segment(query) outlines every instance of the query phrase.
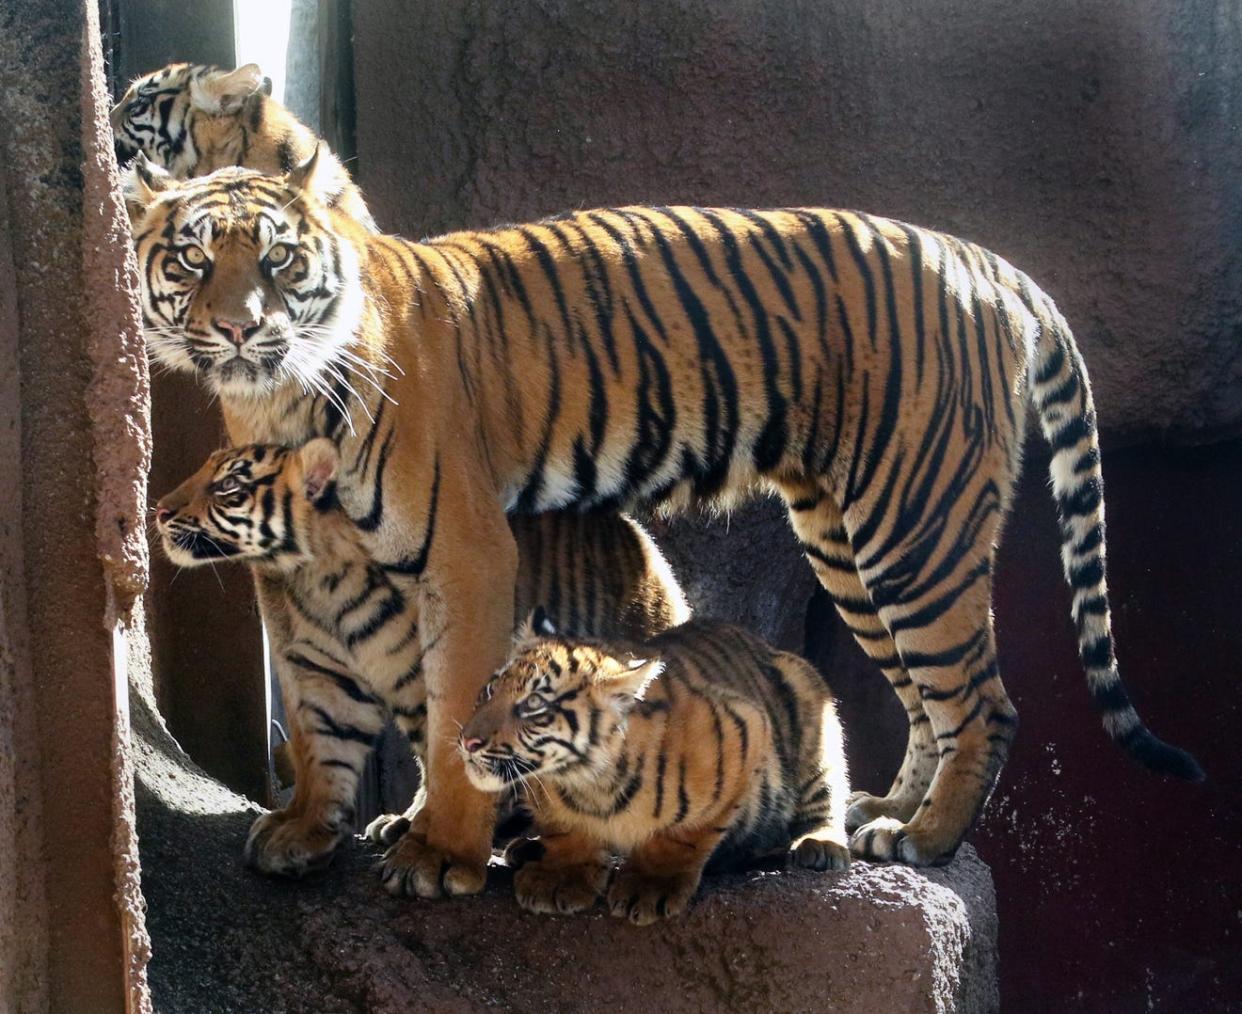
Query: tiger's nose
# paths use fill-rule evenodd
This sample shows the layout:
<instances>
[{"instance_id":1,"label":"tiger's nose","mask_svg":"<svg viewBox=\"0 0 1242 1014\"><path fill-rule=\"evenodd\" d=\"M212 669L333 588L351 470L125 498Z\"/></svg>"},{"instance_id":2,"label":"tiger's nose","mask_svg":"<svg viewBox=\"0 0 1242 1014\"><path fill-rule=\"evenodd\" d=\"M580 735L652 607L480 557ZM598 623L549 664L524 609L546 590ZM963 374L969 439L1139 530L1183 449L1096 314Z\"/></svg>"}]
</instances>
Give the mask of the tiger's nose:
<instances>
[{"instance_id":1,"label":"tiger's nose","mask_svg":"<svg viewBox=\"0 0 1242 1014\"><path fill-rule=\"evenodd\" d=\"M162 524L168 521L173 515L173 511L162 505L157 505L155 513L155 517L157 524Z\"/></svg>"},{"instance_id":2,"label":"tiger's nose","mask_svg":"<svg viewBox=\"0 0 1242 1014\"><path fill-rule=\"evenodd\" d=\"M466 752L472 754L477 752L485 746L485 741L481 738L472 736L468 737L463 736L461 740L461 745Z\"/></svg>"},{"instance_id":3,"label":"tiger's nose","mask_svg":"<svg viewBox=\"0 0 1242 1014\"><path fill-rule=\"evenodd\" d=\"M211 323L234 344L239 348L260 329L261 321L254 319L242 322L234 321L221 318L217 318Z\"/></svg>"}]
</instances>

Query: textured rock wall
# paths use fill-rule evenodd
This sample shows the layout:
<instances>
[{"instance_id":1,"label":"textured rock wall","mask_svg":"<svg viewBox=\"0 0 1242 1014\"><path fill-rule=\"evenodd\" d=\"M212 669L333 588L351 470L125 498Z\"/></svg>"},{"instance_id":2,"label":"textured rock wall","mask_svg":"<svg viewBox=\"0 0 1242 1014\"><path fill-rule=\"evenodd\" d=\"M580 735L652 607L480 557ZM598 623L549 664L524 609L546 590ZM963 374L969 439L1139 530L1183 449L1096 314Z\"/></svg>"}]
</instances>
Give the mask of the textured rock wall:
<instances>
[{"instance_id":1,"label":"textured rock wall","mask_svg":"<svg viewBox=\"0 0 1242 1014\"><path fill-rule=\"evenodd\" d=\"M0 932L0 1005L8 1010L149 1011L144 974L146 950L133 823L132 774L128 766L124 674L131 652L141 655L142 635L126 629L131 607L145 585L144 488L148 454L146 370L136 312L136 281L116 179L103 78L96 4L91 0L12 2L0 7L0 129L7 230L0 272L6 307L0 408L6 431L0 447L6 487L0 510L0 756L16 748L17 790L6 800L10 763L0 761L1 831L12 845L0 861L0 905L8 915Z\"/></svg>"},{"instance_id":2,"label":"textured rock wall","mask_svg":"<svg viewBox=\"0 0 1242 1014\"><path fill-rule=\"evenodd\" d=\"M412 236L606 203L809 204L854 207L935 227L981 242L1023 268L1057 299L1075 329L1093 373L1104 434L1112 443L1156 436L1195 441L1238 430L1242 419L1242 261L1232 255L1242 231L1242 136L1237 129L1236 97L1242 87L1242 11L1230 1L1009 0L1001 6L956 0L901 4L678 0L624 4L611 0L549 0L519 4L373 1L355 4L358 168L382 225Z\"/></svg>"}]
</instances>

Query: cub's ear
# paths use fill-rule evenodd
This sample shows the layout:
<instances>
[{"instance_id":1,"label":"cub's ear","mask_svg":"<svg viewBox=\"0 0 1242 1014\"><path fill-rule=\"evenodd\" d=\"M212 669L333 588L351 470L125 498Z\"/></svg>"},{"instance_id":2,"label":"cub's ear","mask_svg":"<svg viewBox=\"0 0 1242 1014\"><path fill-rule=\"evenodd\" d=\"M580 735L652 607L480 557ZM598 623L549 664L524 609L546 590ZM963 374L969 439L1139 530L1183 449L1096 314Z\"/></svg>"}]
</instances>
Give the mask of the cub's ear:
<instances>
[{"instance_id":1,"label":"cub's ear","mask_svg":"<svg viewBox=\"0 0 1242 1014\"><path fill-rule=\"evenodd\" d=\"M150 162L145 153L140 151L121 172L120 179L121 188L132 223L139 221L145 214L149 207L163 193L175 186L176 181L166 170Z\"/></svg>"},{"instance_id":2,"label":"cub's ear","mask_svg":"<svg viewBox=\"0 0 1242 1014\"><path fill-rule=\"evenodd\" d=\"M625 714L638 702L642 700L652 684L661 674L665 668L664 661L657 657L646 657L626 656L615 660L613 664L601 672L599 683L613 705L620 713Z\"/></svg>"},{"instance_id":3,"label":"cub's ear","mask_svg":"<svg viewBox=\"0 0 1242 1014\"><path fill-rule=\"evenodd\" d=\"M537 606L524 620L515 633L515 648L519 649L530 645L542 639L558 636L558 632L543 606Z\"/></svg>"},{"instance_id":4,"label":"cub's ear","mask_svg":"<svg viewBox=\"0 0 1242 1014\"><path fill-rule=\"evenodd\" d=\"M258 65L251 63L231 71L211 71L193 80L190 86L191 101L195 107L207 113L215 115L235 114L243 108L248 97L262 89L265 79Z\"/></svg>"},{"instance_id":5,"label":"cub's ear","mask_svg":"<svg viewBox=\"0 0 1242 1014\"><path fill-rule=\"evenodd\" d=\"M335 501L336 479L339 466L339 454L333 442L326 438L317 438L304 445L298 452L302 467L303 490L308 501L321 510L327 510Z\"/></svg>"}]
</instances>

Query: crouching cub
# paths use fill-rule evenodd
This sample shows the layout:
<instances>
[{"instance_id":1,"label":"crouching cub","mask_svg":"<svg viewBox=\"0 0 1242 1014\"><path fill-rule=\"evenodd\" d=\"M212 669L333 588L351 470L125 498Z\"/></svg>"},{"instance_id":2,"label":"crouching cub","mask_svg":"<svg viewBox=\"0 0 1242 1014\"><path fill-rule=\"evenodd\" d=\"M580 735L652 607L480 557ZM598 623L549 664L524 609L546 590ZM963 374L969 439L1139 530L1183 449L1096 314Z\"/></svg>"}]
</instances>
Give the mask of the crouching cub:
<instances>
[{"instance_id":1,"label":"crouching cub","mask_svg":"<svg viewBox=\"0 0 1242 1014\"><path fill-rule=\"evenodd\" d=\"M535 912L570 913L587 909L606 893L611 913L641 925L684 911L706 867L725 868L786 851L796 866L822 870L848 867L844 817L847 781L842 735L832 696L820 675L802 658L774 649L741 628L695 620L641 643L562 638L539 612L519 635L512 658L484 687L476 711L460 734L459 745L471 780L480 790L498 792L524 782L543 854L517 871L514 888L520 905ZM614 851L624 858L609 884Z\"/></svg>"}]
</instances>

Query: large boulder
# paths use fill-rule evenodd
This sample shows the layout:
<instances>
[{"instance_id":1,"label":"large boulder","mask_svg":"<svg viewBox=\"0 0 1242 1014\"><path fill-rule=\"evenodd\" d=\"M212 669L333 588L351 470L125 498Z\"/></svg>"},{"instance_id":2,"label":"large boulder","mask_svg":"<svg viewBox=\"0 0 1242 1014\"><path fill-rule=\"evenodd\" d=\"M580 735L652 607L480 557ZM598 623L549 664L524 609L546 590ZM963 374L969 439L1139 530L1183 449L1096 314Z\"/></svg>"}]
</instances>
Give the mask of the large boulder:
<instances>
[{"instance_id":1,"label":"large boulder","mask_svg":"<svg viewBox=\"0 0 1242 1014\"><path fill-rule=\"evenodd\" d=\"M420 1009L467 1014L495 1010L567 1012L868 1011L986 1012L997 1009L996 912L990 873L968 845L948 867L929 871L858 863L846 874L762 872L710 879L686 917L650 928L635 928L602 912L567 918L536 917L518 909L503 868L483 896L436 903L390 898L373 871L375 851L359 839L350 843L328 873L297 883L267 879L242 868L240 848L257 808L197 771L163 729L146 696L135 694L138 811L144 893L153 952L149 973L155 1009L172 1014L213 1010L401 1012Z\"/></svg>"}]
</instances>

